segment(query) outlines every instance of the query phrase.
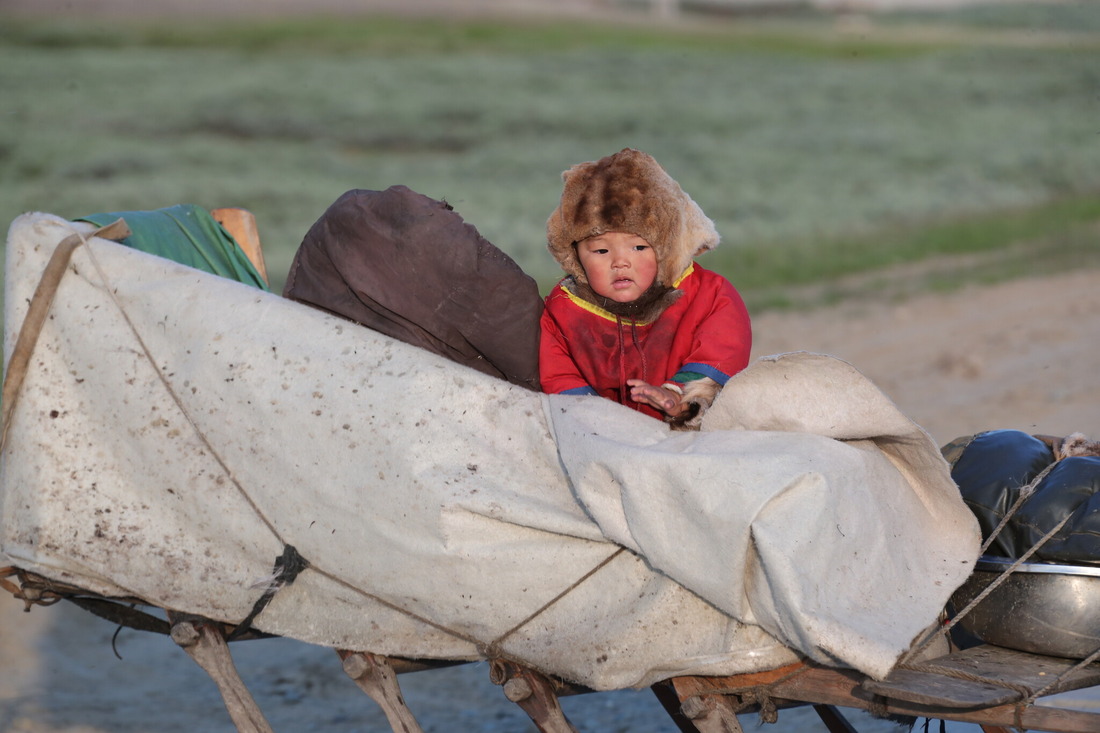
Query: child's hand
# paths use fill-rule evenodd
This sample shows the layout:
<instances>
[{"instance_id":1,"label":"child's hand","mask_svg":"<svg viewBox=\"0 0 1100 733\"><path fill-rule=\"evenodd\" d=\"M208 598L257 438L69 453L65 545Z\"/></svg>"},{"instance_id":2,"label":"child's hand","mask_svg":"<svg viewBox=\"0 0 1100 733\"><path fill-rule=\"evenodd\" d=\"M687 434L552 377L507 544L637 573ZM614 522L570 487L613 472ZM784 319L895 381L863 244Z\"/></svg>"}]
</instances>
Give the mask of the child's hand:
<instances>
[{"instance_id":1,"label":"child's hand","mask_svg":"<svg viewBox=\"0 0 1100 733\"><path fill-rule=\"evenodd\" d=\"M633 401L647 404L671 417L678 417L686 408L681 395L669 389L651 385L639 379L631 379L626 382L631 388L630 396Z\"/></svg>"}]
</instances>

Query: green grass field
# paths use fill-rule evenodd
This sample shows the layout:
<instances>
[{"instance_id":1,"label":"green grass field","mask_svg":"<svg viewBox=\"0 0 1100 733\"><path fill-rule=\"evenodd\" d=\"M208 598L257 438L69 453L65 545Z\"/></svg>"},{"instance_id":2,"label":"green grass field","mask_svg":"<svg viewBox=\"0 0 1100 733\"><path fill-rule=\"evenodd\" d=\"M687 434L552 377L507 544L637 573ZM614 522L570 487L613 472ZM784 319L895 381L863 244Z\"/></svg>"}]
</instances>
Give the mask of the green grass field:
<instances>
[{"instance_id":1,"label":"green grass field","mask_svg":"<svg viewBox=\"0 0 1100 733\"><path fill-rule=\"evenodd\" d=\"M274 287L279 290L294 251L310 224L345 190L402 184L446 201L548 288L559 275L544 246L544 224L560 192L561 170L632 145L652 153L716 221L725 245L703 260L739 285L752 308L805 307L868 290L914 291L1100 263L1100 3L1083 2L876 16L856 24L820 14L722 17L684 28L378 18L283 20L208 28L184 24L0 18L0 221L32 209L66 216L187 204L247 207L257 215ZM909 278L898 266L934 262Z\"/></svg>"}]
</instances>

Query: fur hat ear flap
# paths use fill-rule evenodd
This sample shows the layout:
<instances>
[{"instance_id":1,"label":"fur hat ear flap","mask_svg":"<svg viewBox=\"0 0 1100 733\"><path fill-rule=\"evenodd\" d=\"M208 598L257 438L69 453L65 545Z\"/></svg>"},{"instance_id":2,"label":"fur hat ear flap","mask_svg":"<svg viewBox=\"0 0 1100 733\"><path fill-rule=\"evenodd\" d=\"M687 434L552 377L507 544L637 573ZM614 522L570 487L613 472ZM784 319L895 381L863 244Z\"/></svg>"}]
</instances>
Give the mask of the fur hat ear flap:
<instances>
[{"instance_id":1,"label":"fur hat ear flap","mask_svg":"<svg viewBox=\"0 0 1100 733\"><path fill-rule=\"evenodd\" d=\"M587 278L580 262L575 244L585 237L576 238L574 226L566 220L567 213L572 213L576 206L575 197L568 195L580 188L579 181L583 181L594 166L594 161L574 165L561 174L564 186L561 202L547 220L548 249L566 273L581 283L587 284Z\"/></svg>"},{"instance_id":2,"label":"fur hat ear flap","mask_svg":"<svg viewBox=\"0 0 1100 733\"><path fill-rule=\"evenodd\" d=\"M583 284L588 284L574 245L586 238L609 232L626 232L644 238L654 250L658 263L657 282L670 287L689 265L696 255L715 247L719 240L714 224L652 157L645 153L628 148L597 161L581 163L573 166L562 174L564 185L560 203L547 221L548 249L566 272Z\"/></svg>"},{"instance_id":3,"label":"fur hat ear flap","mask_svg":"<svg viewBox=\"0 0 1100 733\"><path fill-rule=\"evenodd\" d=\"M707 251L714 249L719 243L720 237L712 220L706 216L700 207L685 194L687 203L683 221L684 225L684 230L681 236L684 244L684 251L694 258Z\"/></svg>"}]
</instances>

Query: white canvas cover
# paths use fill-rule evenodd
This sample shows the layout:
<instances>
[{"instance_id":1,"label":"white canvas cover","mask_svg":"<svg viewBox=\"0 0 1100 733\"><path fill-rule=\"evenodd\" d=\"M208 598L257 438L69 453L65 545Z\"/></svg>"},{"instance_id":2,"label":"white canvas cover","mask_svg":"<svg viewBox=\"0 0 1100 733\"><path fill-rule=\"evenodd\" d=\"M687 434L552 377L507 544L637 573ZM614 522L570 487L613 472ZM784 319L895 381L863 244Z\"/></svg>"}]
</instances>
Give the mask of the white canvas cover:
<instances>
[{"instance_id":1,"label":"white canvas cover","mask_svg":"<svg viewBox=\"0 0 1100 733\"><path fill-rule=\"evenodd\" d=\"M253 622L261 630L322 645L400 656L457 659L503 655L598 690L639 686L679 674L730 674L778 667L801 656L883 677L971 571L978 552L978 530L932 440L852 367L829 357L797 353L760 360L729 382L699 433L670 432L662 423L597 397L541 396L299 304L97 238L76 248L45 322L12 415L0 465L0 547L19 567L99 593L237 623L249 613L284 546L292 545L311 564ZM27 214L12 223L7 246L5 364L47 259L64 236L91 228L46 214Z\"/></svg>"}]
</instances>

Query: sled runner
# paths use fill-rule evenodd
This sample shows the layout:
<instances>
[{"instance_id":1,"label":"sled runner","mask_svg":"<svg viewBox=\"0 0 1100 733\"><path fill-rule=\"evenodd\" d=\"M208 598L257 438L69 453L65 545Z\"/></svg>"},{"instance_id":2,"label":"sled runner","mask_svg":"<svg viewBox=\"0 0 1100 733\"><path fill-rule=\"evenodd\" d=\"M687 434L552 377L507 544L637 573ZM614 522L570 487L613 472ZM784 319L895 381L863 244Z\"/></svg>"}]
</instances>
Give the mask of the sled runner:
<instances>
[{"instance_id":1,"label":"sled runner","mask_svg":"<svg viewBox=\"0 0 1100 733\"><path fill-rule=\"evenodd\" d=\"M15 563L5 587L32 604L66 598L119 623L167 633L213 676L240 731L267 730L267 724L233 669L226 641L267 633L334 648L351 678L383 707L395 731L419 729L400 696L396 674L445 664L488 659L494 680L545 731L573 730L556 701L561 694L652 686L682 730L737 731L737 713L756 709L769 721L783 705L813 703L835 731L846 725L831 706L1058 731L1095 730L1098 716L1037 706L1033 697L1098 683L1096 667L986 646L948 654L933 632L951 595L972 574L981 549L977 521L962 501L936 445L853 367L824 355L792 354L763 358L729 382L696 433L670 433L665 425L606 400L539 394L247 284L117 244L127 229L28 213L14 222L8 235L0 549ZM127 603L165 611L166 618L129 612Z\"/></svg>"}]
</instances>

